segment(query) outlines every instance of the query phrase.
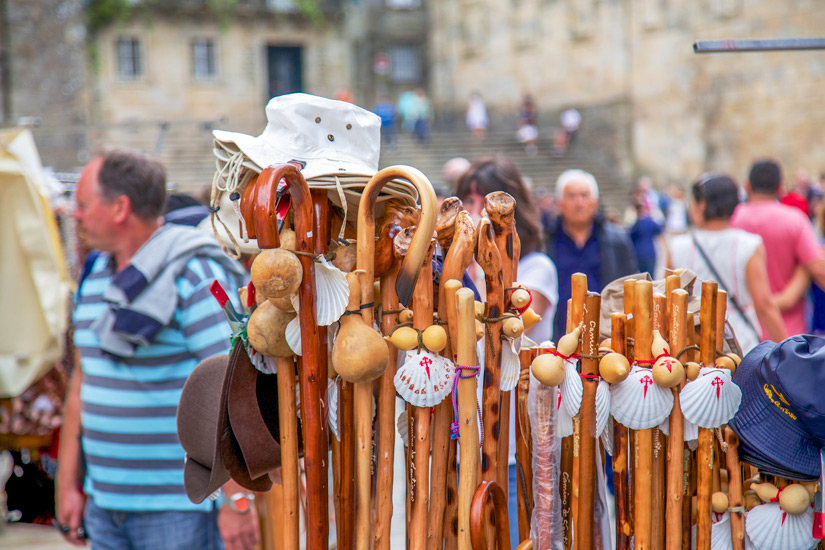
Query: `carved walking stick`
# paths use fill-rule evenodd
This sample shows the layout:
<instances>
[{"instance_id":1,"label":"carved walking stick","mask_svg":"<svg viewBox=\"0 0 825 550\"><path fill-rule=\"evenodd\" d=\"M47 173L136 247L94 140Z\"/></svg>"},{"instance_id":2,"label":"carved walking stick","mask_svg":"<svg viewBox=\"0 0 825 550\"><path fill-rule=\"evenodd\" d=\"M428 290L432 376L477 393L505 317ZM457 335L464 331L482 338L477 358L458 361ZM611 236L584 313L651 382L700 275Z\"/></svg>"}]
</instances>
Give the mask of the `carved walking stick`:
<instances>
[{"instance_id":1,"label":"carved walking stick","mask_svg":"<svg viewBox=\"0 0 825 550\"><path fill-rule=\"evenodd\" d=\"M363 323L371 327L373 322L373 294L375 239L375 204L379 193L385 184L396 178L409 180L418 192L421 203L421 215L416 233L410 243L407 255L399 270L396 280L396 290L401 304L408 304L429 248L436 221L436 198L431 184L421 172L411 167L395 166L383 169L373 176L365 187L359 205L358 217L357 260L358 269L365 270L361 280L361 310ZM369 548L371 515L370 496L371 479L370 470L372 443L372 382L377 376L369 380L357 381L355 388L355 419L357 436L356 475L356 548L363 550Z\"/></svg>"},{"instance_id":2,"label":"carved walking stick","mask_svg":"<svg viewBox=\"0 0 825 550\"><path fill-rule=\"evenodd\" d=\"M637 454L634 466L634 527L635 543L634 548L638 550L652 550L652 536L653 482L652 478L653 442L653 429L636 430L636 450ZM652 283L648 281L636 281L634 316L635 322L634 347L634 361L643 361L652 359L651 345L652 341Z\"/></svg>"},{"instance_id":3,"label":"carved walking stick","mask_svg":"<svg viewBox=\"0 0 825 550\"><path fill-rule=\"evenodd\" d=\"M582 349L582 368L583 394L580 412L581 420L580 445L579 492L576 532L576 550L590 550L594 549L594 513L596 470L596 395L599 377L597 353L599 341L599 320L601 299L597 293L588 293L585 298L583 316Z\"/></svg>"},{"instance_id":4,"label":"carved walking stick","mask_svg":"<svg viewBox=\"0 0 825 550\"><path fill-rule=\"evenodd\" d=\"M560 495L563 538L564 549L568 550L573 547L573 487L574 467L574 435L562 437L561 446L559 488ZM573 326L572 305L572 298L567 301L566 332L570 332Z\"/></svg>"},{"instance_id":5,"label":"carved walking stick","mask_svg":"<svg viewBox=\"0 0 825 550\"><path fill-rule=\"evenodd\" d=\"M298 294L301 307L300 324L302 339L302 363L304 371L300 385L308 500L307 523L318 527L307 531L307 549L316 550L328 547L329 532L327 488L328 482L328 442L323 404L327 381L325 361L320 358L321 353L314 298L314 260L309 256L301 253L298 257L302 267L303 275ZM296 251L313 254L316 248L313 218L313 201L306 182L298 169L291 164L266 168L253 185L247 185L241 203L242 215L248 228L253 227L260 248L273 248L279 245L277 222L274 205L278 183L285 178L289 187L295 223Z\"/></svg>"},{"instance_id":6,"label":"carved walking stick","mask_svg":"<svg viewBox=\"0 0 825 550\"><path fill-rule=\"evenodd\" d=\"M530 366L538 354L538 348L522 348L520 355L521 374L516 391L516 455L518 467L517 487L518 507L518 524L519 540L524 541L530 537L530 524L534 504L533 493L533 481L532 458L531 454L532 444L531 428L528 411L528 400L530 380Z\"/></svg>"},{"instance_id":7,"label":"carved walking stick","mask_svg":"<svg viewBox=\"0 0 825 550\"><path fill-rule=\"evenodd\" d=\"M571 509L572 527L577 530L579 505L580 453L581 427L580 422L581 417L579 413L573 419L574 432L572 436L572 461L571 484ZM584 310L585 297L587 293L587 277L581 273L576 273L571 276L571 302L570 315L568 319L568 333L582 322ZM581 344L577 349L577 353L581 350ZM571 532L571 541L574 540Z\"/></svg>"},{"instance_id":8,"label":"carved walking stick","mask_svg":"<svg viewBox=\"0 0 825 550\"><path fill-rule=\"evenodd\" d=\"M614 479L614 491L616 515L616 550L630 550L631 526L631 520L629 516L629 504L628 429L624 426L615 421L614 426L614 439L612 464ZM627 317L625 313L612 313L611 318L611 340L612 350L626 356L626 333Z\"/></svg>"},{"instance_id":9,"label":"carved walking stick","mask_svg":"<svg viewBox=\"0 0 825 550\"><path fill-rule=\"evenodd\" d=\"M684 418L680 408L679 392L685 381L678 387L672 389L674 403L669 419L666 496L666 531L665 550L681 550L683 525L682 512L683 500L689 499L684 482L685 477L684 464L685 447L684 442ZM688 320L687 310L688 292L678 287L670 293L669 305L670 315L670 344L672 352L677 353L686 347L687 340ZM667 278L669 283L672 277L679 277L673 276Z\"/></svg>"},{"instance_id":10,"label":"carved walking stick","mask_svg":"<svg viewBox=\"0 0 825 550\"><path fill-rule=\"evenodd\" d=\"M666 468L667 438L657 426L654 430L653 447L654 451L653 462L653 507L651 533L652 547L657 548L664 548L665 536ZM667 297L660 293L653 293L653 328L658 331L665 339L668 335L667 306Z\"/></svg>"},{"instance_id":11,"label":"carved walking stick","mask_svg":"<svg viewBox=\"0 0 825 550\"><path fill-rule=\"evenodd\" d=\"M297 550L299 546L299 479L297 429L297 415L295 397L295 369L293 357L276 357L279 412L282 478L283 482L283 529L281 536L284 550Z\"/></svg>"},{"instance_id":12,"label":"carved walking stick","mask_svg":"<svg viewBox=\"0 0 825 550\"><path fill-rule=\"evenodd\" d=\"M457 299L458 330L456 348L457 384L457 395L461 456L461 475L459 479L458 508L458 550L472 550L470 520L472 502L478 482L479 443L478 420L477 416L478 404L476 395L478 364L476 353L474 302L474 295L470 289L462 288L459 281L451 280L444 283L453 288ZM463 369L470 370L468 374L463 373Z\"/></svg>"},{"instance_id":13,"label":"carved walking stick","mask_svg":"<svg viewBox=\"0 0 825 550\"><path fill-rule=\"evenodd\" d=\"M507 497L502 487L494 481L482 481L475 494L472 502L471 523L472 545L474 550L487 550L488 546L485 529L485 518L484 509L488 499L492 501L496 522L496 541L498 549L510 549L510 539L508 525L508 518Z\"/></svg>"},{"instance_id":14,"label":"carved walking stick","mask_svg":"<svg viewBox=\"0 0 825 550\"><path fill-rule=\"evenodd\" d=\"M451 399L446 399L434 408L432 427L432 462L430 480L430 516L428 526L428 550L441 550L443 546L447 499L448 465L450 441L450 425L453 419L453 408ZM463 211L461 201L454 197L445 200L441 208L436 229L443 256L442 270L440 280L445 281L453 279L460 280L473 258L474 232L472 221L467 213ZM441 322L447 322L448 335L447 348L441 353L451 361L455 361L454 350L457 328L454 315L450 315L450 308L446 288L440 283L438 301L438 313Z\"/></svg>"},{"instance_id":15,"label":"carved walking stick","mask_svg":"<svg viewBox=\"0 0 825 550\"><path fill-rule=\"evenodd\" d=\"M711 520L711 502L713 463L713 430L699 427L698 432L697 469L697 505L696 550L710 550ZM710 366L715 364L717 291L718 287L717 283L712 281L703 281L700 315L701 330L700 349L700 357L702 366Z\"/></svg>"},{"instance_id":16,"label":"carved walking stick","mask_svg":"<svg viewBox=\"0 0 825 550\"><path fill-rule=\"evenodd\" d=\"M742 493L742 479L738 452L739 438L730 427L726 426L724 432L725 440L727 445L726 458L726 463L728 471L728 486L732 544L732 550L744 550L744 513Z\"/></svg>"}]
</instances>

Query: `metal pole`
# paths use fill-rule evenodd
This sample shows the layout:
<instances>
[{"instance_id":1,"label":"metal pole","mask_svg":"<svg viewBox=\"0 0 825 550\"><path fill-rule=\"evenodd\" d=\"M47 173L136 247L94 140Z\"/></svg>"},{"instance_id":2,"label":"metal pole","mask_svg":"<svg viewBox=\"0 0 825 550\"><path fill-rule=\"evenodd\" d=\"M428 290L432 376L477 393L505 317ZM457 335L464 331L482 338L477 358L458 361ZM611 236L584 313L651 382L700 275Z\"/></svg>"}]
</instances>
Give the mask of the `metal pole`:
<instances>
[{"instance_id":1,"label":"metal pole","mask_svg":"<svg viewBox=\"0 0 825 550\"><path fill-rule=\"evenodd\" d=\"M825 38L792 38L790 39L752 39L730 40L701 40L694 42L693 47L694 53L752 52L763 51L813 50L820 50L825 49Z\"/></svg>"}]
</instances>

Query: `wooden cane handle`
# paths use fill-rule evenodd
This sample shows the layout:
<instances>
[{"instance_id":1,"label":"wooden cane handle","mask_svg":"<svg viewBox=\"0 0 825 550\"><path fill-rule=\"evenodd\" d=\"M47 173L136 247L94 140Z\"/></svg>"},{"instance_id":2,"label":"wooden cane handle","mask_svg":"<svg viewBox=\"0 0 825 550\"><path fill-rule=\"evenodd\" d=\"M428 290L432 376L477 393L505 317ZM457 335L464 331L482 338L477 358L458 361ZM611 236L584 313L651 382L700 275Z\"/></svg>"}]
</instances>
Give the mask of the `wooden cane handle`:
<instances>
[{"instance_id":1,"label":"wooden cane handle","mask_svg":"<svg viewBox=\"0 0 825 550\"><path fill-rule=\"evenodd\" d=\"M488 499L492 500L496 521L496 536L497 548L502 549L510 548L509 525L508 521L507 500L502 488L496 481L482 481L475 493L472 503L470 525L473 550L487 550L488 546L485 534L486 524L484 510Z\"/></svg>"}]
</instances>

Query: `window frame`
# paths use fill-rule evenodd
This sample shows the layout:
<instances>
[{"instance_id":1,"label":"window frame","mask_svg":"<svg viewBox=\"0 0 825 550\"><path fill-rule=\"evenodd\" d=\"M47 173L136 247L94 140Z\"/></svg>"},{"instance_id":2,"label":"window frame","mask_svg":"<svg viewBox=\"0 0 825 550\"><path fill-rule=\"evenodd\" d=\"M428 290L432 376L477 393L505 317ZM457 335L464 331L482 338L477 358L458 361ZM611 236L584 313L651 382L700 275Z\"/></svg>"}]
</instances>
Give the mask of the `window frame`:
<instances>
[{"instance_id":1,"label":"window frame","mask_svg":"<svg viewBox=\"0 0 825 550\"><path fill-rule=\"evenodd\" d=\"M191 71L192 79L196 82L208 83L217 81L220 76L220 69L218 47L218 41L214 38L210 36L202 36L193 38L190 42L190 49ZM199 47L203 47L206 55L205 62L207 69L206 74L199 73L199 58L198 53ZM210 50L211 52L211 68L210 65Z\"/></svg>"},{"instance_id":2,"label":"window frame","mask_svg":"<svg viewBox=\"0 0 825 550\"><path fill-rule=\"evenodd\" d=\"M116 72L118 79L125 82L142 80L146 73L146 69L145 54L142 40L138 36L122 35L115 40L116 67ZM128 73L125 70L125 66L124 62L126 58L123 49L128 41L131 50L129 54L131 67Z\"/></svg>"}]
</instances>

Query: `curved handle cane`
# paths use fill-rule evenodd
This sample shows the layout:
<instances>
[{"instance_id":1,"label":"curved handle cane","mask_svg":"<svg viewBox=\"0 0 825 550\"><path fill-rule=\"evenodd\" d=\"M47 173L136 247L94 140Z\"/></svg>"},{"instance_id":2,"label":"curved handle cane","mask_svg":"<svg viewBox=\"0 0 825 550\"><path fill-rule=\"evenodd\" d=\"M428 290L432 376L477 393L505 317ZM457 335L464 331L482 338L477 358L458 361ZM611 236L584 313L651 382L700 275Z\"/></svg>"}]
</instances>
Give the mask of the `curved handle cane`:
<instances>
[{"instance_id":1,"label":"curved handle cane","mask_svg":"<svg viewBox=\"0 0 825 550\"><path fill-rule=\"evenodd\" d=\"M488 498L492 498L496 521L496 530L497 548L502 549L510 548L510 542L507 503L506 496L501 486L496 481L483 481L479 486L474 495L472 505L470 523L472 546L474 550L487 550L488 546L485 534L486 524L484 510Z\"/></svg>"},{"instance_id":2,"label":"curved handle cane","mask_svg":"<svg viewBox=\"0 0 825 550\"><path fill-rule=\"evenodd\" d=\"M307 522L315 528L307 530L307 548L314 550L328 547L328 531L327 466L326 462L327 452L326 417L322 409L327 376L320 359L320 354L314 292L314 262L311 256L301 254L297 256L302 266L303 276L298 292L301 307L300 328L302 339L302 363L304 370L301 386L301 404L304 429L305 461L309 508ZM315 252L315 236L313 232L313 202L309 188L301 172L293 164L267 167L254 183L249 185L242 196L241 213L248 228L252 228L261 248L271 248L279 246L275 208L275 195L279 181L284 178L288 184L295 222L295 246L297 251L311 253Z\"/></svg>"}]
</instances>

